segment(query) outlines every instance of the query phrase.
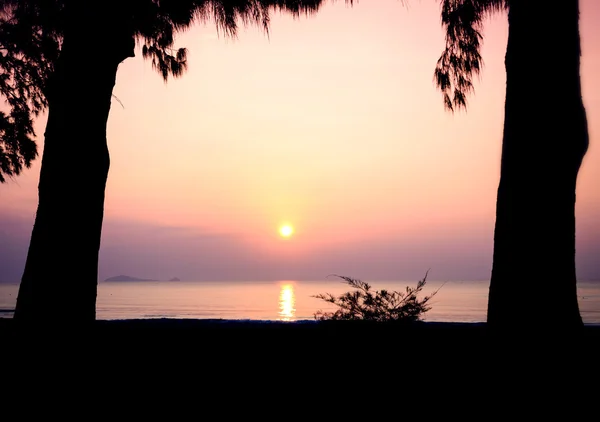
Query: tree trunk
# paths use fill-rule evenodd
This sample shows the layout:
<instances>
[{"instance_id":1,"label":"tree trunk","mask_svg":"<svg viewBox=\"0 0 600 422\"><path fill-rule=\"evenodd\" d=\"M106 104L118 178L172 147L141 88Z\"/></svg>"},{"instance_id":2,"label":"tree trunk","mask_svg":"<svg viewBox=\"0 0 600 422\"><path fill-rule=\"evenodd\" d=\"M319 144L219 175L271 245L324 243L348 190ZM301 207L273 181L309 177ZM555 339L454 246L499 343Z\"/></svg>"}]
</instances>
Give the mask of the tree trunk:
<instances>
[{"instance_id":1,"label":"tree trunk","mask_svg":"<svg viewBox=\"0 0 600 422\"><path fill-rule=\"evenodd\" d=\"M46 92L49 108L38 191L39 201L24 272L20 286L14 318L20 321L41 323L45 320L67 320L74 323L95 321L98 261L103 213L105 187L109 168L109 156L106 137L106 127L118 64L127 57L133 56L134 39L123 18L118 21L114 16L91 8L86 2L72 2L61 54Z\"/></svg>"},{"instance_id":2,"label":"tree trunk","mask_svg":"<svg viewBox=\"0 0 600 422\"><path fill-rule=\"evenodd\" d=\"M509 34L505 61L507 80L500 183L498 189L493 262L487 316L489 327L526 328L539 324L552 329L573 329L582 325L577 297L575 261L575 195L577 175L589 142L586 116L581 94L580 67L579 9L577 0L564 0L556 7L543 0L509 1Z\"/></svg>"}]
</instances>

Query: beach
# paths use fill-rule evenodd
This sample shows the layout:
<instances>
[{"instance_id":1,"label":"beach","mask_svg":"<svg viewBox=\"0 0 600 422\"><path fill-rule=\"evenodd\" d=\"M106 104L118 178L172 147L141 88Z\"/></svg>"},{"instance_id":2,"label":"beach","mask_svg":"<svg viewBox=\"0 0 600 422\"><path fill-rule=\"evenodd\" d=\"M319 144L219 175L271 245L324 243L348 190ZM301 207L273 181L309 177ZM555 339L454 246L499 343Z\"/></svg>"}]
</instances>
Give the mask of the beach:
<instances>
[{"instance_id":1,"label":"beach","mask_svg":"<svg viewBox=\"0 0 600 422\"><path fill-rule=\"evenodd\" d=\"M307 345L298 341L305 340L315 346L341 346L360 349L385 350L388 345L398 343L409 349L414 346L418 348L420 343L432 345L436 344L445 349L453 348L460 349L467 345L486 345L490 340L534 345L536 341L550 341L554 339L575 339L591 346L600 339L600 325L586 325L576 331L564 333L543 324L526 323L515 330L491 331L485 323L428 322L400 323L382 323L362 321L300 321L294 322L247 320L205 319L167 319L98 320L88 325L76 324L69 321L45 321L33 327L23 326L11 318L0 318L0 327L5 339L33 333L37 335L66 335L75 334L97 341L116 341L123 346L141 347L145 342L163 343L169 347L192 345L198 343L210 343L210 341L237 338L241 341L248 341L248 347L259 349L272 341L296 339L299 344L286 350L291 353ZM211 347L218 349L221 343L212 343ZM259 338L265 340L265 344L258 342ZM285 349L282 344L277 349Z\"/></svg>"},{"instance_id":2,"label":"beach","mask_svg":"<svg viewBox=\"0 0 600 422\"><path fill-rule=\"evenodd\" d=\"M361 415L371 421L397 413L397 406L418 406L419 412L442 412L444 418L473 412L480 416L489 400L500 401L502 410L514 414L528 409L535 415L556 409L554 405L540 403L534 394L546 392L560 396L560 404L579 403L595 390L583 385L595 385L600 341L600 327L588 326L576 333L562 334L542 325L522 332L490 333L483 323L420 323L403 326L386 324L242 321L226 320L162 319L97 321L87 327L65 321L47 321L43 327L19 328L12 319L0 319L5 382L12 392L30 388L30 379L44 379L54 386L48 391L62 401L65 381L80 394L87 385L97 398L92 405L120 413L124 407L140 413L166 406L174 412L184 409L213 414L218 420L233 417L300 415L338 420L344 415L355 418Z\"/></svg>"}]
</instances>

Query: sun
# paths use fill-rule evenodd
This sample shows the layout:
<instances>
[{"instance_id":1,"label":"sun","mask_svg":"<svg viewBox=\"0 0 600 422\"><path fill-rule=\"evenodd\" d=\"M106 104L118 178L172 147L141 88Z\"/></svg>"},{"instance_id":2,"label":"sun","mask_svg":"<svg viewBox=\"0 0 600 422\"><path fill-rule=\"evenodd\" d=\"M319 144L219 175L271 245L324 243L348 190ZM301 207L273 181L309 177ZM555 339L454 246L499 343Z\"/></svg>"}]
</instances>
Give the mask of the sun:
<instances>
[{"instance_id":1,"label":"sun","mask_svg":"<svg viewBox=\"0 0 600 422\"><path fill-rule=\"evenodd\" d=\"M291 236L294 232L294 230L292 226L287 224L282 226L279 229L279 233L282 237L287 238Z\"/></svg>"}]
</instances>

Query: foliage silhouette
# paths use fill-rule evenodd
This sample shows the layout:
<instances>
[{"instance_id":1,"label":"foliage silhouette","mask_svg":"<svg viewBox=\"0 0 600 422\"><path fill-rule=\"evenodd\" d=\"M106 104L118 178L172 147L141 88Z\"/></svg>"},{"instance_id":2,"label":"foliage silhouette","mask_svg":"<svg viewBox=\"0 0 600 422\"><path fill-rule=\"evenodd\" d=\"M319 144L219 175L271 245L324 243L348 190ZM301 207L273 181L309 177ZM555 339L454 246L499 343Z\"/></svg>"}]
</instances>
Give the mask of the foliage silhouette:
<instances>
[{"instance_id":1,"label":"foliage silhouette","mask_svg":"<svg viewBox=\"0 0 600 422\"><path fill-rule=\"evenodd\" d=\"M7 177L18 176L23 168L28 168L37 156L33 121L48 105L45 89L59 56L68 20L80 18L83 22L90 14L83 12L84 5L70 14L68 9L77 9L76 1L62 0L0 0L0 95L7 100L10 111L0 113L0 183L4 183ZM181 77L187 66L187 49L173 47L176 32L185 30L195 22L214 22L218 31L230 37L237 36L238 23L260 25L268 33L270 10L284 11L298 17L302 14L316 13L322 0L285 1L279 0L243 0L239 1L223 0L179 0L167 1L147 0L127 0L126 5L108 0L102 7L95 4L89 6L100 10L115 7L116 13L126 14L131 36L142 43L142 56L152 62L152 67L159 72L166 82L170 76ZM105 33L119 28L118 27L104 28Z\"/></svg>"},{"instance_id":2,"label":"foliage silhouette","mask_svg":"<svg viewBox=\"0 0 600 422\"><path fill-rule=\"evenodd\" d=\"M480 52L483 39L483 22L486 17L496 12L502 11L507 8L507 2L503 0L442 0L442 6L441 17L442 25L445 29L446 46L437 62L434 74L434 79L438 88L442 91L445 108L450 111L467 108L466 97L474 91L473 82L473 76L479 75L483 62Z\"/></svg>"},{"instance_id":3,"label":"foliage silhouette","mask_svg":"<svg viewBox=\"0 0 600 422\"><path fill-rule=\"evenodd\" d=\"M0 183L4 183L7 178L19 175L24 167L28 168L37 156L37 148L34 139L36 135L33 126L33 121L47 105L44 90L48 77L60 52L60 43L57 36L57 22L49 18L46 2L36 4L22 3L14 1L1 1L0 9L0 94L6 101L8 108L6 112L0 111Z\"/></svg>"},{"instance_id":4,"label":"foliage silhouette","mask_svg":"<svg viewBox=\"0 0 600 422\"><path fill-rule=\"evenodd\" d=\"M421 299L418 297L426 283L427 273L424 278L417 283L416 287L407 286L405 291L372 290L371 285L363 281L346 276L334 275L344 281L355 290L336 297L329 293L312 296L337 306L337 310L333 312L325 312L319 309L314 315L315 319L323 321L353 321L396 322L418 322L426 312L430 310L429 302L437 293L439 289Z\"/></svg>"}]
</instances>

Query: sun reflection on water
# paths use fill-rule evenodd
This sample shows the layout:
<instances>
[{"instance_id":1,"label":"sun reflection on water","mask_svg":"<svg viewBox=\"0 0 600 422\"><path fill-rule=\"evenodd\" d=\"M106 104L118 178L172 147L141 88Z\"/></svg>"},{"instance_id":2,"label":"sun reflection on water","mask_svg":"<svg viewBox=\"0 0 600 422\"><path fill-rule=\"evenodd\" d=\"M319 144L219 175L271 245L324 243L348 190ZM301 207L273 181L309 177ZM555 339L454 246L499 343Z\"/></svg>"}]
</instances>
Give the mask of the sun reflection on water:
<instances>
[{"instance_id":1,"label":"sun reflection on water","mask_svg":"<svg viewBox=\"0 0 600 422\"><path fill-rule=\"evenodd\" d=\"M294 288L293 284L286 283L281 285L281 288L279 296L279 319L283 321L290 321L294 320L296 311L295 304L296 300L295 295Z\"/></svg>"}]
</instances>

